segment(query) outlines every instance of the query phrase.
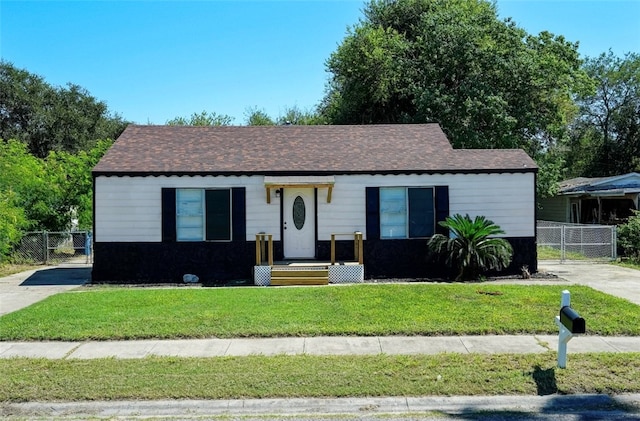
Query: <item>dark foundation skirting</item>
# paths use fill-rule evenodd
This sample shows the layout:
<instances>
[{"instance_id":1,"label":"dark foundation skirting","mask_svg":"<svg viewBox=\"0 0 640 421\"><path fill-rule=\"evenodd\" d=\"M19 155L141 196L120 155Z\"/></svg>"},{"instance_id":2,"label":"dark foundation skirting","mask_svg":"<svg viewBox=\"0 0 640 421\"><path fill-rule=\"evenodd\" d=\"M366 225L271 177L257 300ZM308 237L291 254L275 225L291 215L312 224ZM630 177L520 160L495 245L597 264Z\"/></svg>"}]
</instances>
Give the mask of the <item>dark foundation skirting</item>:
<instances>
[{"instance_id":1,"label":"dark foundation skirting","mask_svg":"<svg viewBox=\"0 0 640 421\"><path fill-rule=\"evenodd\" d=\"M250 281L255 260L255 242L228 242L156 243L95 243L92 283L182 283L184 273L197 275L203 284L224 285L234 281ZM428 250L426 238L405 240L364 240L364 263L366 279L403 278L437 278L450 279L455 275L454 271L446 266L443 256L439 256ZM519 274L525 264L532 273L537 271L536 237L506 238L512 244L514 251L512 264L500 275ZM336 260L341 261L355 261L353 241L341 240L336 242ZM316 260L330 262L330 241L318 241L316 249ZM282 242L274 242L274 260L282 259Z\"/></svg>"}]
</instances>

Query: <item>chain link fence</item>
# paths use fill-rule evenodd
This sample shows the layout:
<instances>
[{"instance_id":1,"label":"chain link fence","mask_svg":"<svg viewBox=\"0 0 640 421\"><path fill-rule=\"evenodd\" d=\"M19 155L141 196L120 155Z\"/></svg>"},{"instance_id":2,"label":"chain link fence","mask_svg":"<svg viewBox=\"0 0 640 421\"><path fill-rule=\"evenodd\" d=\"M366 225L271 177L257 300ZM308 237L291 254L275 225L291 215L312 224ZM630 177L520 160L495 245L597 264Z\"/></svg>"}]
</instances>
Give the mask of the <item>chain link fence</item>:
<instances>
[{"instance_id":1,"label":"chain link fence","mask_svg":"<svg viewBox=\"0 0 640 421\"><path fill-rule=\"evenodd\" d=\"M56 264L72 262L81 263L92 263L92 237L90 231L56 232L40 231L38 232L28 232L24 233L23 237L12 256L12 258L16 263L29 264Z\"/></svg>"},{"instance_id":2,"label":"chain link fence","mask_svg":"<svg viewBox=\"0 0 640 421\"><path fill-rule=\"evenodd\" d=\"M558 259L562 261L569 260L597 260L608 261L617 259L616 225L600 225L563 223L551 221L537 221L537 244L539 248L539 258Z\"/></svg>"}]
</instances>

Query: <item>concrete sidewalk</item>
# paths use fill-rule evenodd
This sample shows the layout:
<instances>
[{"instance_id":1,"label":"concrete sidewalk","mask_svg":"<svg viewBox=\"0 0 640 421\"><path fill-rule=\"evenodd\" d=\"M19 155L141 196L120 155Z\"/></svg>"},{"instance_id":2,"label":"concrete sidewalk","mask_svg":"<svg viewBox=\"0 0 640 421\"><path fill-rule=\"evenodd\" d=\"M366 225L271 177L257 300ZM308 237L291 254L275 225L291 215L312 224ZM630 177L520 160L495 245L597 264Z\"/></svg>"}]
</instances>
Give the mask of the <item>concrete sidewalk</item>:
<instances>
[{"instance_id":1,"label":"concrete sidewalk","mask_svg":"<svg viewBox=\"0 0 640 421\"><path fill-rule=\"evenodd\" d=\"M467 354L472 353L490 354L495 353L541 353L557 350L557 336L547 335L498 336L485 335L483 336L431 337L416 336L410 337L395 336L389 337L328 337L256 338L164 340L62 342L0 342L0 358L25 357L55 359L83 359L110 358L133 359L154 356L210 357L261 355L375 355L379 354L402 355L449 353ZM640 352L640 337L575 336L568 345L569 353L602 352Z\"/></svg>"}]
</instances>

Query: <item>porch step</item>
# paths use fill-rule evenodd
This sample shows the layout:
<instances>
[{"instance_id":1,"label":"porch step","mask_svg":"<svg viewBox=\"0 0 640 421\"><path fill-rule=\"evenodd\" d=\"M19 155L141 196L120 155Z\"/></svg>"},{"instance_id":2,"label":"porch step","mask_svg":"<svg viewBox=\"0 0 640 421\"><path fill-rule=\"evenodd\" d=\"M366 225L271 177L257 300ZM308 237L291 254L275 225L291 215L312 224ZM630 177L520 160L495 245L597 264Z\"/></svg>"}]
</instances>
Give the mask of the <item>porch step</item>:
<instances>
[{"instance_id":1,"label":"porch step","mask_svg":"<svg viewBox=\"0 0 640 421\"><path fill-rule=\"evenodd\" d=\"M328 272L328 268L324 267L320 268L310 268L306 267L282 269L274 266L271 271L271 280L270 284L273 286L309 285L327 285L329 276Z\"/></svg>"}]
</instances>

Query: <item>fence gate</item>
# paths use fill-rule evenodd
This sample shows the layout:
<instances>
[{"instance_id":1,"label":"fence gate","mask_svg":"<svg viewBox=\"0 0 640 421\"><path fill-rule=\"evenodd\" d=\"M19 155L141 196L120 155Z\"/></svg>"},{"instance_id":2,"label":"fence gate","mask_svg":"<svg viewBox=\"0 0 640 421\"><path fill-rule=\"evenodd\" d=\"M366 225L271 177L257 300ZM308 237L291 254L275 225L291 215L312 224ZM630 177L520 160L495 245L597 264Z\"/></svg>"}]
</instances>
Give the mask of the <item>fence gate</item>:
<instances>
[{"instance_id":1,"label":"fence gate","mask_svg":"<svg viewBox=\"0 0 640 421\"><path fill-rule=\"evenodd\" d=\"M91 259L92 239L91 233L87 231L57 232L40 231L40 232L25 232L21 241L17 247L13 257L16 263L37 264L58 264L67 262L86 263L90 263Z\"/></svg>"},{"instance_id":2,"label":"fence gate","mask_svg":"<svg viewBox=\"0 0 640 421\"><path fill-rule=\"evenodd\" d=\"M537 246L542 247L548 247L559 251L559 260L614 260L617 256L616 225L599 225L563 223L550 221L537 221Z\"/></svg>"}]
</instances>

